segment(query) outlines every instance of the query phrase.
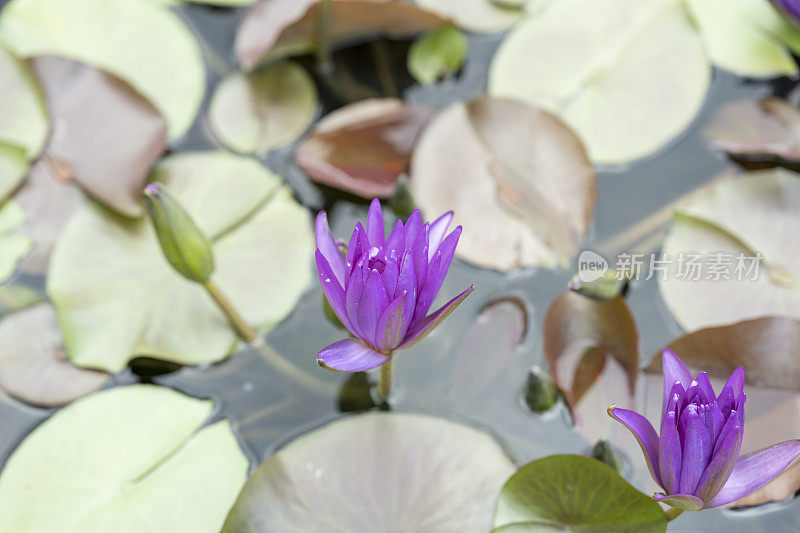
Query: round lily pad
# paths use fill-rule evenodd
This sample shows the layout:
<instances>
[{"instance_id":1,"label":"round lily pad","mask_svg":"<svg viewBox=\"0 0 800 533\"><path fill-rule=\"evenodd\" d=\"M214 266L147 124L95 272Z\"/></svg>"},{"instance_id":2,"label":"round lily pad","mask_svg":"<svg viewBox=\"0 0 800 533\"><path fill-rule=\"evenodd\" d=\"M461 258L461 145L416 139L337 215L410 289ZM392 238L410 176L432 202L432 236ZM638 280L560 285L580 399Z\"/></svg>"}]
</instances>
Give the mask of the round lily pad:
<instances>
[{"instance_id":1,"label":"round lily pad","mask_svg":"<svg viewBox=\"0 0 800 533\"><path fill-rule=\"evenodd\" d=\"M63 349L63 343L55 312L50 304L40 303L4 317L0 323L0 388L17 398L35 405L55 406L67 403L102 388L110 379L110 375L104 372L76 368L69 361Z\"/></svg>"},{"instance_id":2,"label":"round lily pad","mask_svg":"<svg viewBox=\"0 0 800 533\"><path fill-rule=\"evenodd\" d=\"M0 530L33 533L72 532L90 533L160 531L190 531L194 533L217 533L246 478L248 461L240 449L227 419L202 428L214 408L211 401L194 399L168 389L149 385L137 385L106 390L77 401L47 420L27 437L13 453L0 474Z\"/></svg>"},{"instance_id":3,"label":"round lily pad","mask_svg":"<svg viewBox=\"0 0 800 533\"><path fill-rule=\"evenodd\" d=\"M564 0L549 3L520 23L500 46L493 60L489 80L489 93L494 96L517 98L540 106L564 119L583 138L593 162L604 164L625 163L657 152L686 128L702 106L711 78L711 68L701 39L689 18L681 0L611 0L600 2L593 0Z\"/></svg>"},{"instance_id":4,"label":"round lily pad","mask_svg":"<svg viewBox=\"0 0 800 533\"><path fill-rule=\"evenodd\" d=\"M306 533L328 533L332 531L406 531L484 533L490 528L492 508L502 485L514 471L514 466L502 449L487 433L444 419L414 414L372 413L347 417L301 436L261 464L248 481L225 523L223 533L267 532L280 533L299 531Z\"/></svg>"},{"instance_id":5,"label":"round lily pad","mask_svg":"<svg viewBox=\"0 0 800 533\"><path fill-rule=\"evenodd\" d=\"M688 331L768 316L800 317L800 243L796 237L800 229L800 176L784 169L751 173L741 178L719 182L703 196L679 211L661 248L669 261L669 273L659 277L659 286L667 306L680 324Z\"/></svg>"},{"instance_id":6,"label":"round lily pad","mask_svg":"<svg viewBox=\"0 0 800 533\"><path fill-rule=\"evenodd\" d=\"M167 118L169 139L177 139L191 126L205 91L205 73L201 51L191 33L178 16L165 6L146 1L112 0L14 0L6 5L0 15L0 40L20 57L59 55L101 68L123 79L150 101Z\"/></svg>"},{"instance_id":7,"label":"round lily pad","mask_svg":"<svg viewBox=\"0 0 800 533\"><path fill-rule=\"evenodd\" d=\"M613 469L597 460L573 455L555 455L532 462L520 469L503 488L498 501L494 519L495 532L538 532L563 531L609 533L663 533L666 529L666 516L657 503L650 497L638 491L617 474Z\"/></svg>"},{"instance_id":8,"label":"round lily pad","mask_svg":"<svg viewBox=\"0 0 800 533\"><path fill-rule=\"evenodd\" d=\"M301 136L310 125L313 120L317 106L317 91L311 76L297 63L285 61L251 73L238 72L230 75L221 81L211 101L209 113L210 124L220 141L228 147L242 153L265 152L291 143Z\"/></svg>"},{"instance_id":9,"label":"round lily pad","mask_svg":"<svg viewBox=\"0 0 800 533\"><path fill-rule=\"evenodd\" d=\"M14 191L25 176L28 169L28 159L24 150L18 147L2 143L0 143L0 201L6 198Z\"/></svg>"},{"instance_id":10,"label":"round lily pad","mask_svg":"<svg viewBox=\"0 0 800 533\"><path fill-rule=\"evenodd\" d=\"M75 365L119 372L134 356L148 356L185 364L198 364L222 359L236 346L236 336L229 323L202 286L185 280L169 266L160 249L149 219L127 220L94 203L80 209L66 226L52 257L47 290L57 308L67 350ZM294 200L289 189L273 174L251 159L215 151L187 153L166 158L155 170L150 179L163 183L213 242L216 269L211 278L249 324L263 331L285 318L311 281L311 260L314 247L309 213Z\"/></svg>"}]
</instances>

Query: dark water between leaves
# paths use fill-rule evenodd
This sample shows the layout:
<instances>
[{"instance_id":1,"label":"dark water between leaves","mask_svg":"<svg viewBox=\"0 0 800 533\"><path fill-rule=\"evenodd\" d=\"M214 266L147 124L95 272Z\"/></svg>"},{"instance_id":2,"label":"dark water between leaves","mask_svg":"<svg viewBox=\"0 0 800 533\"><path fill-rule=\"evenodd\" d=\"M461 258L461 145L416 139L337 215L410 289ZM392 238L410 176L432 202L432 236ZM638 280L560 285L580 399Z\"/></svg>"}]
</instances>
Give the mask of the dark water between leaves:
<instances>
[{"instance_id":1,"label":"dark water between leaves","mask_svg":"<svg viewBox=\"0 0 800 533\"><path fill-rule=\"evenodd\" d=\"M542 416L531 413L520 399L530 366L543 365L541 328L545 312L552 299L564 290L572 271L526 269L506 274L475 268L456 259L441 293L445 301L473 282L476 290L428 340L397 356L395 366L396 389L392 409L440 414L490 430L520 464L553 453L586 453L590 446L573 428L566 410L560 406ZM279 446L310 428L370 404L364 377L328 372L314 364L318 349L344 336L326 320L320 304L321 290L312 285L292 314L269 334L266 340L290 365L288 373L256 349L248 348L217 365L186 369L150 378L140 378L129 370L115 378L114 385L144 379L200 397L212 397L218 406L216 416L230 418L254 467ZM726 101L772 94L792 97L793 84L782 80L770 83L746 81L726 73L716 72L704 109L688 132L655 157L598 173L598 196L594 223L587 245L604 240L704 183L726 168L724 156L706 149L699 132L713 110ZM488 382L458 370L458 355L471 352L462 344L469 328L484 305L507 296L522 298L529 314L524 342ZM437 108L484 93L489 61L503 35L469 37L470 55L460 77L426 88L412 85L405 72L405 43L386 43L384 50L398 75L394 81L407 100ZM717 510L683 514L670 528L674 532L779 532L800 530L800 497L789 501L739 511ZM294 146L267 154L263 163L287 179L301 202L311 209L328 208L335 236L346 237L356 218L365 218L367 204L338 193L314 187L293 163ZM191 5L179 9L205 45L210 90L223 73L235 69L232 51L234 32L242 12ZM633 284L627 297L638 324L644 359L681 333L652 281ZM9 400L0 403L0 462L4 460L22 438L53 411L29 407ZM359 65L353 76L381 91L372 63L374 44L337 53L351 65ZM189 135L172 149L178 151L214 148L202 112ZM322 90L321 98L325 112L345 103ZM597 417L607 418L605 405L597 405ZM21 280L41 288L44 280ZM493 354L471 354L488 360ZM632 481L644 490L639 479Z\"/></svg>"}]
</instances>

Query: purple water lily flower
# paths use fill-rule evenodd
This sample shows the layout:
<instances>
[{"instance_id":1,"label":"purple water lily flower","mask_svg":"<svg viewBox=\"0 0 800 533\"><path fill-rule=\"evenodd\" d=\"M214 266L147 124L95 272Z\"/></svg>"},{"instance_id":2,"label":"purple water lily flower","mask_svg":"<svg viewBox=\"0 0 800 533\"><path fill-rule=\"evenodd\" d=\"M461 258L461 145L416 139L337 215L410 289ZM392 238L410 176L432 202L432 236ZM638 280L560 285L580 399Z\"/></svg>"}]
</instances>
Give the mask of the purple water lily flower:
<instances>
[{"instance_id":1,"label":"purple water lily flower","mask_svg":"<svg viewBox=\"0 0 800 533\"><path fill-rule=\"evenodd\" d=\"M772 0L773 4L796 21L800 22L800 0Z\"/></svg>"},{"instance_id":2,"label":"purple water lily flower","mask_svg":"<svg viewBox=\"0 0 800 533\"><path fill-rule=\"evenodd\" d=\"M449 212L432 223L423 224L418 209L413 212L405 225L399 220L386 238L380 200L374 199L370 205L366 229L358 221L351 237L344 257L329 228L326 213L321 211L316 220L316 264L323 291L336 316L355 338L334 343L320 351L317 358L320 365L337 371L365 371L389 362L395 351L413 346L427 335L459 305L475 287L470 287L432 314L427 314L447 274L462 230L461 225L446 235L454 213Z\"/></svg>"},{"instance_id":3,"label":"purple water lily flower","mask_svg":"<svg viewBox=\"0 0 800 533\"><path fill-rule=\"evenodd\" d=\"M664 393L660 437L646 418L636 412L611 406L608 411L611 416L626 426L634 435L643 451L651 474L665 492L653 494L654 499L680 509L693 511L721 506L731 503L757 490L782 472L800 453L800 440L790 440L740 457L740 451L744 427L744 406L746 397L743 391L746 370L741 366L733 372L719 394L715 394L706 372L700 372L694 379L680 357L666 349L663 353Z\"/></svg>"}]
</instances>

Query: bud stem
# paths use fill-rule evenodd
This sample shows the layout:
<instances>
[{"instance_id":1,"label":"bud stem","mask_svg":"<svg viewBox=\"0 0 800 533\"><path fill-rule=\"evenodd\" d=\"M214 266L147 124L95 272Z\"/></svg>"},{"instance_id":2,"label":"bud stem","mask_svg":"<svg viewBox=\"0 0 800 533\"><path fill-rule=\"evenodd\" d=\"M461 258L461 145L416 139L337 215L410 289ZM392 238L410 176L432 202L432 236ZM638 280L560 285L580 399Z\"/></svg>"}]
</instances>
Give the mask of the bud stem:
<instances>
[{"instance_id":1,"label":"bud stem","mask_svg":"<svg viewBox=\"0 0 800 533\"><path fill-rule=\"evenodd\" d=\"M673 520L679 516L684 512L682 509L672 507L665 511L665 513L668 522Z\"/></svg>"},{"instance_id":2,"label":"bud stem","mask_svg":"<svg viewBox=\"0 0 800 533\"><path fill-rule=\"evenodd\" d=\"M387 401L390 396L392 391L393 373L393 359L391 359L380 367L380 375L377 387L377 391L378 395L382 400Z\"/></svg>"},{"instance_id":3,"label":"bud stem","mask_svg":"<svg viewBox=\"0 0 800 533\"><path fill-rule=\"evenodd\" d=\"M234 308L228 299L224 296L216 285L211 280L201 283L206 289L209 294L226 316L240 338L248 343L252 343L257 337L256 332L244 320L238 312Z\"/></svg>"}]
</instances>

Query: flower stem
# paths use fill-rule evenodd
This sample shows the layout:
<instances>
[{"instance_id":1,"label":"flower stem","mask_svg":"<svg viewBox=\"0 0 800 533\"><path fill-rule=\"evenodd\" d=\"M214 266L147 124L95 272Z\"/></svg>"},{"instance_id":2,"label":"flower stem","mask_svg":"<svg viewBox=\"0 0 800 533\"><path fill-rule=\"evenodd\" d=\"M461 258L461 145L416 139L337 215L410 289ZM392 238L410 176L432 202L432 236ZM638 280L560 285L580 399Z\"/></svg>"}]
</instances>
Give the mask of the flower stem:
<instances>
[{"instance_id":1,"label":"flower stem","mask_svg":"<svg viewBox=\"0 0 800 533\"><path fill-rule=\"evenodd\" d=\"M380 375L377 387L377 391L378 395L382 400L387 401L392 392L393 372L393 360L391 359L380 367Z\"/></svg>"},{"instance_id":2,"label":"flower stem","mask_svg":"<svg viewBox=\"0 0 800 533\"><path fill-rule=\"evenodd\" d=\"M679 516L684 512L682 509L672 507L665 511L666 518L667 516L667 521L671 521L678 517Z\"/></svg>"},{"instance_id":3,"label":"flower stem","mask_svg":"<svg viewBox=\"0 0 800 533\"><path fill-rule=\"evenodd\" d=\"M330 48L331 44L331 35L332 31L331 24L331 10L332 12L331 0L322 0L319 6L319 11L317 23L316 63L318 71L328 73L330 73L332 69L331 52Z\"/></svg>"},{"instance_id":4,"label":"flower stem","mask_svg":"<svg viewBox=\"0 0 800 533\"><path fill-rule=\"evenodd\" d=\"M246 323L239 313L235 309L227 298L221 292L217 286L212 281L208 280L202 284L215 302L227 317L231 325L242 340L248 343L252 344L257 337L256 333L250 325Z\"/></svg>"}]
</instances>

